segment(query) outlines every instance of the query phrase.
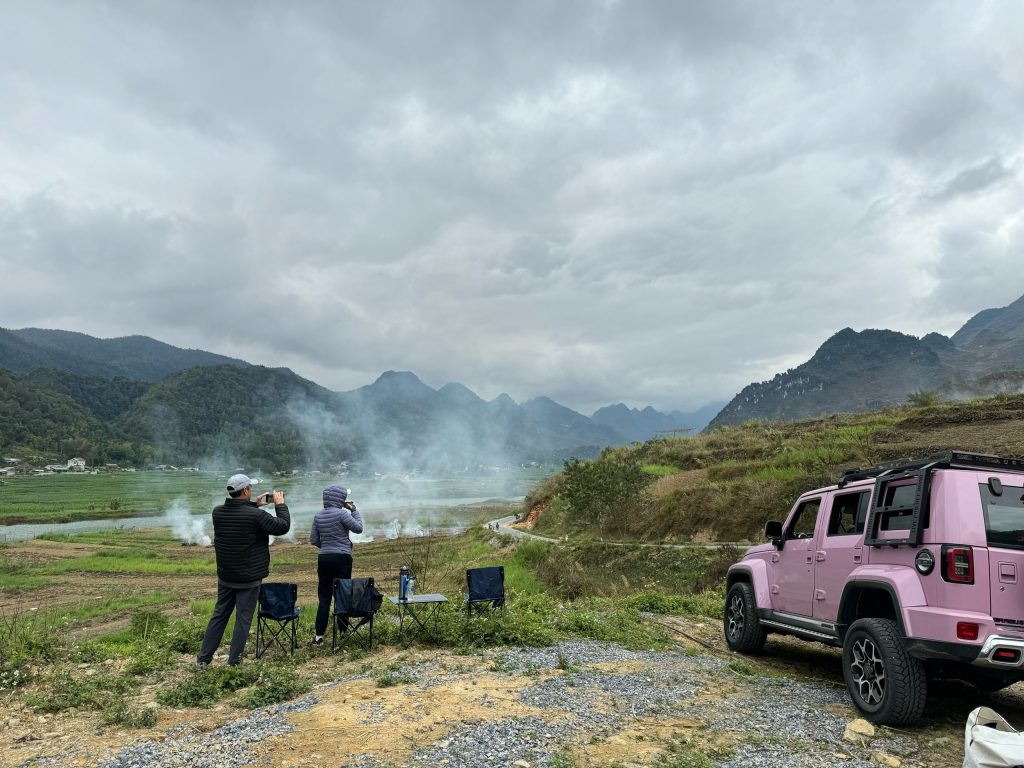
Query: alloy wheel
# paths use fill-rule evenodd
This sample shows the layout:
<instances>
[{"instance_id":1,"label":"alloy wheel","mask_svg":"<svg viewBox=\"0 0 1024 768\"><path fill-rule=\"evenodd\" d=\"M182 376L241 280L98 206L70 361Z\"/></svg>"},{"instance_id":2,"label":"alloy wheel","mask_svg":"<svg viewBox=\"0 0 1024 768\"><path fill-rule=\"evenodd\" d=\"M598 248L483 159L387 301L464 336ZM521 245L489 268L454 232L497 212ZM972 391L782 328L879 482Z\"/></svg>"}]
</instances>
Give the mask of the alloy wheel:
<instances>
[{"instance_id":1,"label":"alloy wheel","mask_svg":"<svg viewBox=\"0 0 1024 768\"><path fill-rule=\"evenodd\" d=\"M852 659L850 665L851 676L862 701L869 706L880 706L885 694L886 680L886 674L884 661L878 648L872 639L868 637L861 637L854 642L852 648Z\"/></svg>"},{"instance_id":2,"label":"alloy wheel","mask_svg":"<svg viewBox=\"0 0 1024 768\"><path fill-rule=\"evenodd\" d=\"M733 594L729 604L727 620L728 620L728 633L731 638L737 638L742 634L745 622L744 617L744 601L741 594Z\"/></svg>"}]
</instances>

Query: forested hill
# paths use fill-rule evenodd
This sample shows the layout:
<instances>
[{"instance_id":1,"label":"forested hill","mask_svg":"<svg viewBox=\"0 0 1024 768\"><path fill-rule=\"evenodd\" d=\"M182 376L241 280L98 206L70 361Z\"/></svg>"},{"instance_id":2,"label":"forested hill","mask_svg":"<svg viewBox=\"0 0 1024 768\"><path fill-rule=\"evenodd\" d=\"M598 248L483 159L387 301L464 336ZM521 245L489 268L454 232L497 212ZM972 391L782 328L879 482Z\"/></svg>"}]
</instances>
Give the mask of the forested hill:
<instances>
[{"instance_id":1,"label":"forested hill","mask_svg":"<svg viewBox=\"0 0 1024 768\"><path fill-rule=\"evenodd\" d=\"M0 453L38 465L82 455L91 466L108 462L135 464L142 462L225 467L242 465L270 470L332 466L344 461L358 461L377 469L451 469L525 462L551 463L570 457L592 457L607 445L626 441L613 430L543 397L519 406L507 394L487 403L462 385L449 384L436 391L408 372L387 372L372 384L347 393L332 392L285 369L223 365L186 369L155 382L90 377L55 370L37 370L23 377L6 372L0 380L0 400L4 405L0 430Z\"/></svg>"},{"instance_id":2,"label":"forested hill","mask_svg":"<svg viewBox=\"0 0 1024 768\"><path fill-rule=\"evenodd\" d=\"M645 439L658 431L709 417L704 413L663 415L651 408L636 410L620 404L586 416L542 396L519 404L505 394L486 402L462 384L450 383L436 390L409 372L388 371L369 385L347 392L332 392L285 369L270 369L198 350L181 349L140 335L105 340L74 332L36 329L0 330L0 368L12 373L0 381L5 397L20 404L5 415L11 429L0 433L0 449L5 456L26 458L35 464L67 461L70 446L91 465L106 462L139 463L144 456L153 463L221 466L252 465L270 470L329 466L345 461L365 462L377 468L402 469L559 462L566 458L595 456L605 446Z\"/></svg>"},{"instance_id":3,"label":"forested hill","mask_svg":"<svg viewBox=\"0 0 1024 768\"><path fill-rule=\"evenodd\" d=\"M46 388L34 381L0 370L0 450L3 456L12 456L28 459L35 457L56 461L76 456L87 457L91 464L113 462L133 465L147 461L148 447L128 438L113 425L98 418L68 394Z\"/></svg>"},{"instance_id":4,"label":"forested hill","mask_svg":"<svg viewBox=\"0 0 1024 768\"><path fill-rule=\"evenodd\" d=\"M31 328L12 330L0 328L0 368L19 374L42 368L61 370L85 376L153 381L185 369L200 366L221 365L248 366L247 362L200 350L179 348L151 338L137 335L110 339L102 339L71 331Z\"/></svg>"},{"instance_id":5,"label":"forested hill","mask_svg":"<svg viewBox=\"0 0 1024 768\"><path fill-rule=\"evenodd\" d=\"M1019 384L1024 371L1024 296L1008 306L980 311L949 339L935 332L920 338L887 330L866 330L858 332L846 327L827 340L807 362L768 381L750 384L734 397L711 422L708 429L749 420L793 420L835 413L856 413L904 403L912 393L933 392L948 399L992 395L1009 390L1022 391Z\"/></svg>"}]
</instances>

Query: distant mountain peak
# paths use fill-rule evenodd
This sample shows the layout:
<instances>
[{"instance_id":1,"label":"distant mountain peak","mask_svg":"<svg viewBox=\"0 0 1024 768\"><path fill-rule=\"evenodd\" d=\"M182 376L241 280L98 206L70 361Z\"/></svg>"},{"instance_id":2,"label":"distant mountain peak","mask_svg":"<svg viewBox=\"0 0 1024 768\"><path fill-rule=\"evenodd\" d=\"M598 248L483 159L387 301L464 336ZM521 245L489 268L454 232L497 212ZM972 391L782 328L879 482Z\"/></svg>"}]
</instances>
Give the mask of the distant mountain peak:
<instances>
[{"instance_id":1,"label":"distant mountain peak","mask_svg":"<svg viewBox=\"0 0 1024 768\"><path fill-rule=\"evenodd\" d=\"M401 371L389 370L380 374L375 383L423 384L422 380L415 374L409 371Z\"/></svg>"},{"instance_id":2,"label":"distant mountain peak","mask_svg":"<svg viewBox=\"0 0 1024 768\"><path fill-rule=\"evenodd\" d=\"M464 406L483 403L482 399L475 393L467 387L457 382L450 382L439 388L438 393L446 400L455 404Z\"/></svg>"},{"instance_id":3,"label":"distant mountain peak","mask_svg":"<svg viewBox=\"0 0 1024 768\"><path fill-rule=\"evenodd\" d=\"M808 361L767 381L748 385L712 420L709 428L727 424L738 424L751 419L792 420L846 412L862 412L905 403L909 394L916 391L967 391L957 384L1024 369L1024 300L1024 295L1006 307L985 309L975 315L950 338L931 332L921 338L886 329L867 329L858 332L846 327L829 337Z\"/></svg>"}]
</instances>

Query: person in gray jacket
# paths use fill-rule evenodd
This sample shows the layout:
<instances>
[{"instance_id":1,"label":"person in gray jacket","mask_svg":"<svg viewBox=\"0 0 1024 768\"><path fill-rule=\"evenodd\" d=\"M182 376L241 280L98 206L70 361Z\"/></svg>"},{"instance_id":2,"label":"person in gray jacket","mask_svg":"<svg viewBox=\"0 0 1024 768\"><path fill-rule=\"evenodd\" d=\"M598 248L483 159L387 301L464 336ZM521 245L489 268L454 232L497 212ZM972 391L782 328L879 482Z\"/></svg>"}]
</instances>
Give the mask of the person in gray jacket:
<instances>
[{"instance_id":1,"label":"person in gray jacket","mask_svg":"<svg viewBox=\"0 0 1024 768\"><path fill-rule=\"evenodd\" d=\"M315 624L315 634L312 645L323 644L330 612L334 580L339 578L350 579L352 572L352 544L349 534L363 532L363 522L354 502L348 500L349 489L336 485L332 485L323 490L323 508L315 514L310 534L310 543L320 549L317 563L319 604Z\"/></svg>"}]
</instances>

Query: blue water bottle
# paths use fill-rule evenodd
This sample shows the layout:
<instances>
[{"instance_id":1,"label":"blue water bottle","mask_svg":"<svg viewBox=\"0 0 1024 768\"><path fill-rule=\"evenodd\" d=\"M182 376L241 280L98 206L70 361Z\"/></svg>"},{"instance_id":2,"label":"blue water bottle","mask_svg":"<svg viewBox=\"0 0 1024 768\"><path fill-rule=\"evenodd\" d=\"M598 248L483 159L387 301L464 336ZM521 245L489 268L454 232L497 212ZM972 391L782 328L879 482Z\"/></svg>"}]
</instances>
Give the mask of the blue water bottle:
<instances>
[{"instance_id":1,"label":"blue water bottle","mask_svg":"<svg viewBox=\"0 0 1024 768\"><path fill-rule=\"evenodd\" d=\"M410 575L409 568L404 565L400 567L399 586L399 600L405 602L408 598L408 587Z\"/></svg>"}]
</instances>

